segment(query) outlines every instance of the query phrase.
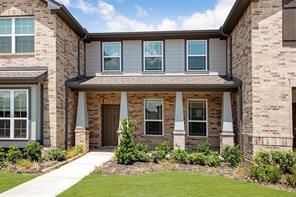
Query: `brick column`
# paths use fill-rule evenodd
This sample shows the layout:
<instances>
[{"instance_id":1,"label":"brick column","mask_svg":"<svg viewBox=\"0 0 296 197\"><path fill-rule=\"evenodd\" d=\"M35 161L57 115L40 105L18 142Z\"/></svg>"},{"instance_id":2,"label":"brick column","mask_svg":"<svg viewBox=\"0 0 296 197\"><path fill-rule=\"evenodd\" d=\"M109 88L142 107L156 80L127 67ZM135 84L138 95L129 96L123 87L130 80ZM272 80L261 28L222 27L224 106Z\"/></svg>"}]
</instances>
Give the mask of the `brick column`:
<instances>
[{"instance_id":1,"label":"brick column","mask_svg":"<svg viewBox=\"0 0 296 197\"><path fill-rule=\"evenodd\" d=\"M233 125L232 112L231 101L230 92L224 92L223 95L222 115L222 121L221 119L222 125L222 130L220 136L220 147L222 147L228 145L234 145L234 134Z\"/></svg>"},{"instance_id":2,"label":"brick column","mask_svg":"<svg viewBox=\"0 0 296 197\"><path fill-rule=\"evenodd\" d=\"M182 92L176 92L176 96L175 113L175 119L173 136L174 144L174 149L179 149L177 148L185 149L185 135L186 135L184 122L183 107L183 101Z\"/></svg>"},{"instance_id":3,"label":"brick column","mask_svg":"<svg viewBox=\"0 0 296 197\"><path fill-rule=\"evenodd\" d=\"M86 93L84 92L79 92L78 100L77 115L75 133L75 145L83 145L86 152L90 151L89 150L89 132L88 127L89 129L88 120L88 115L86 97Z\"/></svg>"},{"instance_id":4,"label":"brick column","mask_svg":"<svg viewBox=\"0 0 296 197\"><path fill-rule=\"evenodd\" d=\"M120 119L119 117L120 122L125 119L128 119L128 99L127 92L121 92L120 105ZM120 141L121 127L119 122L118 135L118 146L120 143Z\"/></svg>"}]
</instances>

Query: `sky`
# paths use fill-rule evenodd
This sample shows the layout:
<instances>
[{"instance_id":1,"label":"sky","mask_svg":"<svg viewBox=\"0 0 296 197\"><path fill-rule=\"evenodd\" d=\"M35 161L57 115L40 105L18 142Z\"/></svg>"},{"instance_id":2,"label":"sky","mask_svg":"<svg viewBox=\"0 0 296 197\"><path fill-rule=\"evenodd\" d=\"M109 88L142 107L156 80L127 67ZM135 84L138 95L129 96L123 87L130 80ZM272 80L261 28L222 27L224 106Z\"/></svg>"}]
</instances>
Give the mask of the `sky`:
<instances>
[{"instance_id":1,"label":"sky","mask_svg":"<svg viewBox=\"0 0 296 197\"><path fill-rule=\"evenodd\" d=\"M113 32L150 31L173 30L188 30L211 29L217 29L223 24L235 0L56 0L65 5L76 19L90 32Z\"/></svg>"}]
</instances>

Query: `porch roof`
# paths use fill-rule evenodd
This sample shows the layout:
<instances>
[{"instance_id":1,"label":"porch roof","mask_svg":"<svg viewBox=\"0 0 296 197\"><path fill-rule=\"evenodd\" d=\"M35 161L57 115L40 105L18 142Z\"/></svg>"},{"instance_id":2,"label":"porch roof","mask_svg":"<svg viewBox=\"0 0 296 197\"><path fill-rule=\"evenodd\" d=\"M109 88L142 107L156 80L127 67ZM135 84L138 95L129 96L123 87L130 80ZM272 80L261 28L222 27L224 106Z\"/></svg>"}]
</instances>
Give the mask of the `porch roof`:
<instances>
[{"instance_id":1,"label":"porch roof","mask_svg":"<svg viewBox=\"0 0 296 197\"><path fill-rule=\"evenodd\" d=\"M240 81L236 79L229 80L225 77L216 75L203 75L169 76L151 75L131 76L121 75L119 76L107 76L85 77L78 79L74 79L67 82L68 87L74 90L84 90L107 91L236 91L240 85Z\"/></svg>"},{"instance_id":2,"label":"porch roof","mask_svg":"<svg viewBox=\"0 0 296 197\"><path fill-rule=\"evenodd\" d=\"M27 68L21 67L23 68L15 67L4 67L0 68L0 84L24 84L22 83L28 84L41 82L43 81L45 77L47 72L47 68L42 67L38 68L28 67Z\"/></svg>"}]
</instances>

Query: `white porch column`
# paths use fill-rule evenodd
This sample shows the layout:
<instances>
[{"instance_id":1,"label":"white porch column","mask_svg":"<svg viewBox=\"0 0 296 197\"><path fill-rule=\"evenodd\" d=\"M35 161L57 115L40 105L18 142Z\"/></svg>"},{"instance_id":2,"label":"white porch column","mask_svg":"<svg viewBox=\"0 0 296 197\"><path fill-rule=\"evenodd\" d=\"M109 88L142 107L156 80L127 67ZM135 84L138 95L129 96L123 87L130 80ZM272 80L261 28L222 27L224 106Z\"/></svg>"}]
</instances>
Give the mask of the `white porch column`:
<instances>
[{"instance_id":1,"label":"white porch column","mask_svg":"<svg viewBox=\"0 0 296 197\"><path fill-rule=\"evenodd\" d=\"M223 95L222 115L222 130L220 136L220 143L221 147L223 146L230 145L234 145L234 133L233 126L232 109L230 92L224 92Z\"/></svg>"},{"instance_id":2,"label":"white porch column","mask_svg":"<svg viewBox=\"0 0 296 197\"><path fill-rule=\"evenodd\" d=\"M82 144L84 147L86 152L87 151L89 150L89 133L88 129L89 125L88 120L88 113L87 108L86 93L84 92L79 92L78 98L77 115L76 121L75 136L75 145Z\"/></svg>"},{"instance_id":3,"label":"white porch column","mask_svg":"<svg viewBox=\"0 0 296 197\"><path fill-rule=\"evenodd\" d=\"M127 92L121 92L120 103L120 115L119 119L120 123L119 121L118 136L118 146L120 143L120 139L121 129L120 122L125 119L128 119L128 99Z\"/></svg>"},{"instance_id":4,"label":"white porch column","mask_svg":"<svg viewBox=\"0 0 296 197\"><path fill-rule=\"evenodd\" d=\"M173 137L174 135L174 149L180 148L183 149L185 148L185 134L186 136L185 129L184 121L183 108L183 101L182 92L176 92L176 96L175 113L175 119Z\"/></svg>"}]
</instances>

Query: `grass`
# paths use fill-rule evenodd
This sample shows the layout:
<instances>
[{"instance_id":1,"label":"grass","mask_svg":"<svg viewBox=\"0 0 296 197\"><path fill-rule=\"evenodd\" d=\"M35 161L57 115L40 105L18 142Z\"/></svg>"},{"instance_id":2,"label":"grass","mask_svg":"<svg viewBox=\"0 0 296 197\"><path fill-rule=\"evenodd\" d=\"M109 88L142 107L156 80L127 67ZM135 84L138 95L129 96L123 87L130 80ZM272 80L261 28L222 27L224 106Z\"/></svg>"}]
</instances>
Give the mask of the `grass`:
<instances>
[{"instance_id":1,"label":"grass","mask_svg":"<svg viewBox=\"0 0 296 197\"><path fill-rule=\"evenodd\" d=\"M20 184L32 179L36 177L36 175L17 174L16 173L8 172L0 172L0 193L10 189Z\"/></svg>"},{"instance_id":2,"label":"grass","mask_svg":"<svg viewBox=\"0 0 296 197\"><path fill-rule=\"evenodd\" d=\"M115 196L126 197L137 196L144 197L149 196L156 197L166 196L175 197L184 196L215 197L213 196L222 197L226 196L253 197L257 196L264 197L285 197L296 196L296 194L284 191L272 189L263 186L239 181L219 176L213 176L198 174L175 172L168 172L164 173L156 173L144 175L120 176L113 176L91 175L85 178L80 182L61 194L60 197L85 196L98 196L102 197L106 196L111 197Z\"/></svg>"}]
</instances>

